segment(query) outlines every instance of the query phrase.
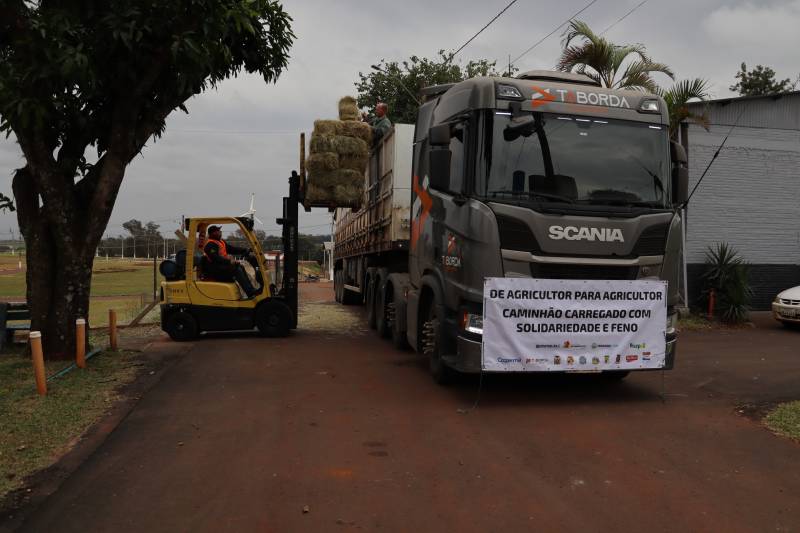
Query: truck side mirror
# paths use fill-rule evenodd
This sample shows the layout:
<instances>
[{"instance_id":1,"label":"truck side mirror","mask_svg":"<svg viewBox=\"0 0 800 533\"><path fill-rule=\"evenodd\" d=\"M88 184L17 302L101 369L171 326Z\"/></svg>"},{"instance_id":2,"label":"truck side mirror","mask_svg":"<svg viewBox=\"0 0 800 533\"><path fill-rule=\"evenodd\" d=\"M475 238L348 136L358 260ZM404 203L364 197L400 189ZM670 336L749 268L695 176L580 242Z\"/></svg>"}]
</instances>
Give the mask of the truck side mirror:
<instances>
[{"instance_id":1,"label":"truck side mirror","mask_svg":"<svg viewBox=\"0 0 800 533\"><path fill-rule=\"evenodd\" d=\"M670 146L671 157L673 166L672 169L672 200L674 205L679 205L684 203L688 199L689 177L688 167L687 166L688 160L684 147L675 142L671 142Z\"/></svg>"},{"instance_id":2,"label":"truck side mirror","mask_svg":"<svg viewBox=\"0 0 800 533\"><path fill-rule=\"evenodd\" d=\"M434 126L429 129L428 139L430 146L449 146L451 138L451 133L450 124L440 124L435 126Z\"/></svg>"},{"instance_id":3,"label":"truck side mirror","mask_svg":"<svg viewBox=\"0 0 800 533\"><path fill-rule=\"evenodd\" d=\"M451 152L448 148L441 148L437 149L433 149L429 151L429 183L431 188L441 191L449 191L450 180Z\"/></svg>"}]
</instances>

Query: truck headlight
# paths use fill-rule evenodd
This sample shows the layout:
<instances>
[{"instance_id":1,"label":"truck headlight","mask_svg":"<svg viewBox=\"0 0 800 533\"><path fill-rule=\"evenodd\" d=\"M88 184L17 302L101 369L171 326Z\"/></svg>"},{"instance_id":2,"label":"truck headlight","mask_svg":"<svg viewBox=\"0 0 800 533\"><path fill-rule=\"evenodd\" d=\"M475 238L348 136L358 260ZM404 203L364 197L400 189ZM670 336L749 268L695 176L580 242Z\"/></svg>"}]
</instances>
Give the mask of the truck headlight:
<instances>
[{"instance_id":1,"label":"truck headlight","mask_svg":"<svg viewBox=\"0 0 800 533\"><path fill-rule=\"evenodd\" d=\"M462 313L460 326L462 330L472 333L482 335L483 331L483 318L481 314L474 314L464 310Z\"/></svg>"}]
</instances>

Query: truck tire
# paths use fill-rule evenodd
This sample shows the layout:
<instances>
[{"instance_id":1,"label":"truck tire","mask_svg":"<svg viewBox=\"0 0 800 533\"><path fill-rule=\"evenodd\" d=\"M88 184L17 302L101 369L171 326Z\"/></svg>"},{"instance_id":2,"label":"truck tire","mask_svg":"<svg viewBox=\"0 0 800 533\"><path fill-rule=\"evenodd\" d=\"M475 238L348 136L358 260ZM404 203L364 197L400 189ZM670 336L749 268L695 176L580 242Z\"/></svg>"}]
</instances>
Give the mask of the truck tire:
<instances>
[{"instance_id":1,"label":"truck tire","mask_svg":"<svg viewBox=\"0 0 800 533\"><path fill-rule=\"evenodd\" d=\"M446 385L453 382L456 375L455 371L446 365L442 357L444 342L443 328L444 318L443 306L439 305L434 299L429 305L421 329L421 334L423 349L423 353L429 357L429 370L435 382L441 385Z\"/></svg>"},{"instance_id":2,"label":"truck tire","mask_svg":"<svg viewBox=\"0 0 800 533\"><path fill-rule=\"evenodd\" d=\"M376 328L378 333L381 338L389 338L391 335L391 314L392 310L387 307L392 303L393 295L390 297L386 294L385 277L380 277L381 287L378 287L375 302Z\"/></svg>"},{"instance_id":3,"label":"truck tire","mask_svg":"<svg viewBox=\"0 0 800 533\"><path fill-rule=\"evenodd\" d=\"M367 315L367 324L370 329L376 329L376 318L375 295L375 276L369 276L366 286L366 298L365 302Z\"/></svg>"},{"instance_id":4,"label":"truck tire","mask_svg":"<svg viewBox=\"0 0 800 533\"><path fill-rule=\"evenodd\" d=\"M255 324L262 336L271 337L284 337L288 336L293 320L291 309L283 302L279 300L266 300L256 308L255 315Z\"/></svg>"},{"instance_id":5,"label":"truck tire","mask_svg":"<svg viewBox=\"0 0 800 533\"><path fill-rule=\"evenodd\" d=\"M198 335L198 326L194 317L188 312L180 310L173 313L166 319L164 326L164 331L169 335L172 340L179 342L189 341L195 339Z\"/></svg>"}]
</instances>

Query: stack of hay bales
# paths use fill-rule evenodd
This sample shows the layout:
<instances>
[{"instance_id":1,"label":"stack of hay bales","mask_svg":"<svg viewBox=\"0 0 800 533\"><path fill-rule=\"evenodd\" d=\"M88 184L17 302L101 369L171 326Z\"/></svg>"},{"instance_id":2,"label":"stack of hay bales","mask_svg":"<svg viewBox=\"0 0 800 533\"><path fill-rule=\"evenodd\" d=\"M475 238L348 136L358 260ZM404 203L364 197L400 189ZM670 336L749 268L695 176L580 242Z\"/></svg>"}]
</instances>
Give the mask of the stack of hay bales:
<instances>
[{"instance_id":1,"label":"stack of hay bales","mask_svg":"<svg viewBox=\"0 0 800 533\"><path fill-rule=\"evenodd\" d=\"M339 120L318 120L314 122L314 130L311 137L309 155L306 162L307 176L305 187L305 207L317 206L360 207L363 198L365 182L365 173L369 160L369 149L372 138L372 131L369 125L360 121L360 114L355 100L351 97L344 97L339 102Z\"/></svg>"}]
</instances>

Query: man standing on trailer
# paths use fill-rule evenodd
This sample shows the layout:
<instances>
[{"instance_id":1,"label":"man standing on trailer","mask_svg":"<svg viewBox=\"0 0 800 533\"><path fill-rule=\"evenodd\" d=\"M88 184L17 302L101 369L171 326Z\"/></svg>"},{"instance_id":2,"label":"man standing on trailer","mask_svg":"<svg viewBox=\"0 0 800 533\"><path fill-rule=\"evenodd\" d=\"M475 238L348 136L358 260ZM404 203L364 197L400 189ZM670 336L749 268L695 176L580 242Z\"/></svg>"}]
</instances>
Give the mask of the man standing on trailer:
<instances>
[{"instance_id":1,"label":"man standing on trailer","mask_svg":"<svg viewBox=\"0 0 800 533\"><path fill-rule=\"evenodd\" d=\"M373 145L382 139L386 135L391 128L392 124L387 115L388 111L388 106L385 102L380 102L376 105L375 112L375 116L369 121L369 125L372 127L373 137Z\"/></svg>"},{"instance_id":2,"label":"man standing on trailer","mask_svg":"<svg viewBox=\"0 0 800 533\"><path fill-rule=\"evenodd\" d=\"M248 298L254 297L257 293L242 265L235 262L229 254L246 256L252 251L227 244L222 238L221 226L213 225L208 228L208 238L203 250L205 258L203 265L203 271L217 281L228 282L235 280L244 291Z\"/></svg>"}]
</instances>

